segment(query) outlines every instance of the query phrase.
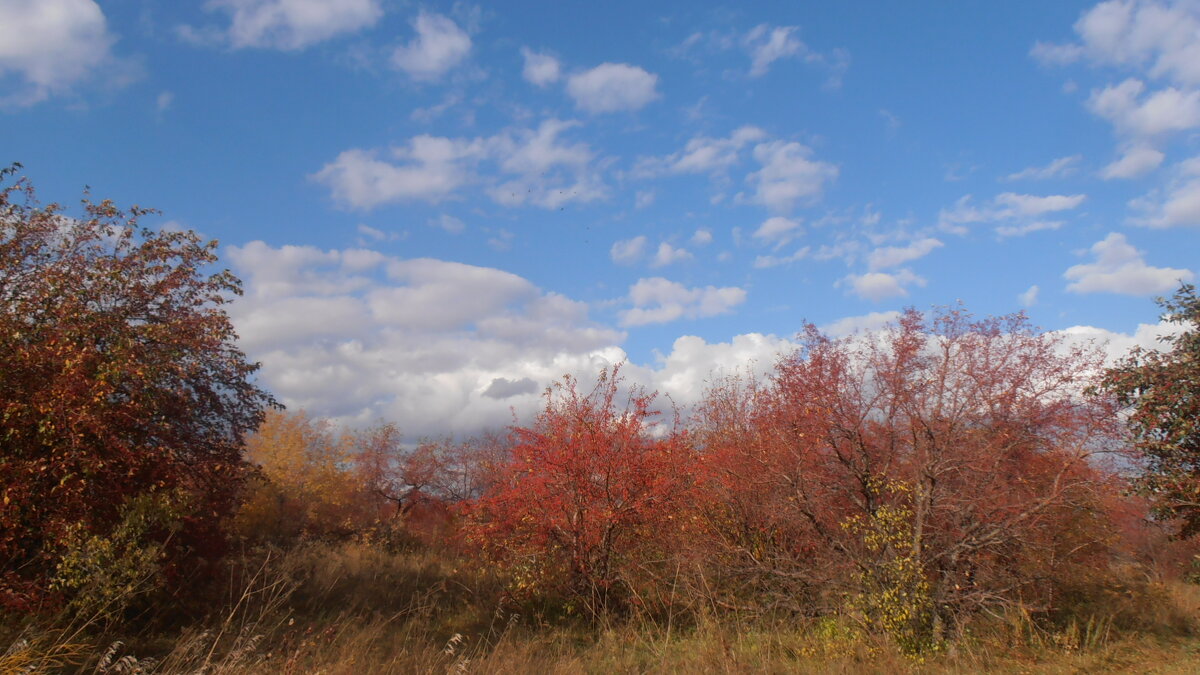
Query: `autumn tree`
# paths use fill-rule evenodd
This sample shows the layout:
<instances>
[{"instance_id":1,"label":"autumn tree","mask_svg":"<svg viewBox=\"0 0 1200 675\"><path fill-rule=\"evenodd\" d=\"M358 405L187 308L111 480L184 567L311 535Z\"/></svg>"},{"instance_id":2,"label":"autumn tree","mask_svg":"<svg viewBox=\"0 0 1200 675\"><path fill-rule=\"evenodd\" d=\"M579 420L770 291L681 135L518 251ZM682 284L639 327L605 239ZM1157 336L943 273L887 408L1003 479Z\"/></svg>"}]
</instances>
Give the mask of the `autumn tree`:
<instances>
[{"instance_id":1,"label":"autumn tree","mask_svg":"<svg viewBox=\"0 0 1200 675\"><path fill-rule=\"evenodd\" d=\"M179 532L169 536L176 561L187 550L202 556L218 551L220 539L218 521L229 511L242 471L242 435L256 427L272 398L251 381L256 368L235 345L236 335L223 306L240 291L239 281L228 271L215 271L217 242L204 242L193 232L153 231L138 224L149 211L136 207L123 211L107 201L84 200L81 217L69 217L59 205L40 206L26 180L11 181L15 168L1 173L9 181L0 194L0 455L0 604L23 606L43 593L72 542L83 536L107 537L131 502L145 495L161 495L182 506Z\"/></svg>"},{"instance_id":2,"label":"autumn tree","mask_svg":"<svg viewBox=\"0 0 1200 675\"><path fill-rule=\"evenodd\" d=\"M706 486L717 493L710 528L734 569L787 583L808 608L834 608L848 599L869 624L883 627L915 650L953 631L967 612L1015 604L1034 611L1051 608L1055 584L1079 566L1103 566L1106 530L1099 506L1102 496L1115 490L1103 459L1123 446L1112 400L1082 395L1090 377L1100 372L1100 355L1033 329L1022 315L976 320L957 308L926 315L911 309L885 331L833 340L810 326L801 337L801 349L780 361L767 383L757 388L718 388L710 398L697 436L706 459Z\"/></svg>"},{"instance_id":3,"label":"autumn tree","mask_svg":"<svg viewBox=\"0 0 1200 675\"><path fill-rule=\"evenodd\" d=\"M1137 484L1144 494L1154 501L1156 513L1166 519L1178 519L1182 536L1189 537L1200 533L1200 299L1193 285L1185 284L1169 299L1160 299L1159 303L1165 311L1161 319L1183 327L1180 332L1159 337L1166 350L1135 348L1126 358L1106 372L1103 388L1114 394L1130 410L1129 423L1145 466Z\"/></svg>"},{"instance_id":4,"label":"autumn tree","mask_svg":"<svg viewBox=\"0 0 1200 675\"><path fill-rule=\"evenodd\" d=\"M348 438L339 436L327 421L311 418L303 411L272 410L267 412L262 424L246 438L246 458L258 471L250 481L237 516L238 531L245 537L285 544L304 537L346 537L371 523L376 514L364 483L351 467L353 448Z\"/></svg>"},{"instance_id":5,"label":"autumn tree","mask_svg":"<svg viewBox=\"0 0 1200 675\"><path fill-rule=\"evenodd\" d=\"M679 426L657 424L653 396L637 389L623 396L618 367L601 373L594 389L581 393L578 381L569 376L546 392L546 404L532 425L512 428L510 461L501 467L495 485L472 506L471 537L514 575L517 588L547 597L562 593L594 615L612 608L642 563L648 563L677 526L676 519L690 487L691 452Z\"/></svg>"}]
</instances>

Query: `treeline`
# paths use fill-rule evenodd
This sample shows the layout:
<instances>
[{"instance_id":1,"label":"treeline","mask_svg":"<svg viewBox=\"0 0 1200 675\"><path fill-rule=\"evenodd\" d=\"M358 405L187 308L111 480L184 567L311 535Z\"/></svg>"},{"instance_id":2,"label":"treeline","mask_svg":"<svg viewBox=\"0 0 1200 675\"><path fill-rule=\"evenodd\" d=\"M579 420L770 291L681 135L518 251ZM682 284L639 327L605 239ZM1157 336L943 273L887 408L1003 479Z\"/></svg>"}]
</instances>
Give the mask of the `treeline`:
<instances>
[{"instance_id":1,"label":"treeline","mask_svg":"<svg viewBox=\"0 0 1200 675\"><path fill-rule=\"evenodd\" d=\"M1034 329L1022 315L977 320L961 308L907 312L885 329L834 340L810 325L767 375L716 378L695 408L681 411L623 378L617 365L583 381L568 375L548 389L538 414L497 435L410 443L392 422L345 430L282 408L255 381L224 308L241 287L228 270L214 272L216 244L187 233L148 230L138 223L148 212L85 199L82 218L39 203L26 180L0 189L0 606L19 637L43 616L86 617L77 626L199 622L237 579L262 580L252 565L309 542L350 542L382 552L423 552L458 570L480 570L498 583L496 595L474 600L543 626L577 622L594 627L632 618L673 627L713 616L742 620L825 621L886 640L906 654L934 653L960 640L976 622L1011 615L1048 623L1083 620L1099 612L1134 627L1142 617L1112 604L1138 581L1195 575L1195 542L1171 536L1194 533L1200 520L1199 376L1200 302L1189 285L1164 304L1168 318L1185 328L1160 352L1138 352L1108 368L1099 351Z\"/></svg>"},{"instance_id":2,"label":"treeline","mask_svg":"<svg viewBox=\"0 0 1200 675\"><path fill-rule=\"evenodd\" d=\"M239 536L280 542L290 537L399 537L498 567L508 576L508 600L530 612L600 618L617 614L673 615L702 597L711 611L757 615L852 616L868 630L891 636L906 652L929 651L956 639L975 617L1017 611L1050 617L1070 613L1081 599L1124 584L1134 568L1168 575L1185 573L1189 546L1171 542L1161 525L1146 520L1148 504L1130 490L1140 462L1114 397L1098 389L1105 371L1099 352L1035 330L1020 316L976 320L958 308L925 314L912 310L883 331L833 340L807 328L799 351L782 359L766 378L732 377L715 381L688 419L657 410L655 396L621 379L619 366L602 372L591 387L568 376L548 390L537 418L502 437L405 445L395 425L382 424L337 438L328 426L299 414L273 413L247 443L249 459L261 467L235 520Z\"/></svg>"}]
</instances>

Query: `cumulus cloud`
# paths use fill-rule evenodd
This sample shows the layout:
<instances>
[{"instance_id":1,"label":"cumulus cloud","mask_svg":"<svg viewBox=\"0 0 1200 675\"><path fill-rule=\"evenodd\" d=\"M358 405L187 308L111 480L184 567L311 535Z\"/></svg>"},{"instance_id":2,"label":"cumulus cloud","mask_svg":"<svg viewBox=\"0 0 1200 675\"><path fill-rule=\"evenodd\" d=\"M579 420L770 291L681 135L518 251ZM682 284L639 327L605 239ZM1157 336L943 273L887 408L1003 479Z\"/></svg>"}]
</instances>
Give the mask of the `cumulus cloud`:
<instances>
[{"instance_id":1,"label":"cumulus cloud","mask_svg":"<svg viewBox=\"0 0 1200 675\"><path fill-rule=\"evenodd\" d=\"M633 308L621 312L621 323L625 326L634 326L658 323L666 323L683 318L691 319L709 317L727 313L745 301L746 293L744 289L736 287L716 287L712 286L688 288L682 284L659 277L641 279L629 288L629 301Z\"/></svg>"},{"instance_id":2,"label":"cumulus cloud","mask_svg":"<svg viewBox=\"0 0 1200 675\"><path fill-rule=\"evenodd\" d=\"M821 331L826 335L833 338L840 338L863 332L869 332L881 329L894 322L902 315L898 310L879 312L872 312L864 315L845 317L820 327Z\"/></svg>"},{"instance_id":3,"label":"cumulus cloud","mask_svg":"<svg viewBox=\"0 0 1200 675\"><path fill-rule=\"evenodd\" d=\"M1144 97L1145 85L1141 80L1130 78L1117 85L1111 85L1093 92L1088 101L1088 106L1091 111L1113 123L1119 133L1140 138L1151 138L1200 126L1200 91L1189 91L1168 87L1154 92Z\"/></svg>"},{"instance_id":4,"label":"cumulus cloud","mask_svg":"<svg viewBox=\"0 0 1200 675\"><path fill-rule=\"evenodd\" d=\"M784 26L772 27L766 24L760 24L747 33L744 40L751 54L752 62L749 73L751 77L759 77L767 73L771 64L780 59L797 56L803 57L809 53L805 44L796 37L797 26Z\"/></svg>"},{"instance_id":5,"label":"cumulus cloud","mask_svg":"<svg viewBox=\"0 0 1200 675\"><path fill-rule=\"evenodd\" d=\"M625 334L590 321L585 304L540 289L521 277L500 270L431 259L402 259L366 249L322 250L304 246L273 247L258 241L227 251L236 271L245 281L245 295L232 304L230 312L248 355L263 363L262 382L291 406L350 423L367 422L381 417L395 420L412 436L503 426L511 421L510 407L536 404L536 392L566 372L584 372L625 358L618 346Z\"/></svg>"},{"instance_id":6,"label":"cumulus cloud","mask_svg":"<svg viewBox=\"0 0 1200 675\"><path fill-rule=\"evenodd\" d=\"M1072 266L1063 275L1069 282L1067 290L1079 293L1106 292L1140 296L1167 292L1178 286L1181 281L1189 281L1195 276L1190 270L1182 269L1153 267L1146 264L1142 253L1128 243L1124 235L1119 233L1110 233L1106 238L1094 244L1090 250L1095 258L1095 262Z\"/></svg>"},{"instance_id":7,"label":"cumulus cloud","mask_svg":"<svg viewBox=\"0 0 1200 675\"><path fill-rule=\"evenodd\" d=\"M125 66L110 51L116 39L108 30L106 17L98 4L92 0L39 0L33 1L0 2L0 76L13 76L18 84L14 92L0 98L0 106L28 106L69 91L78 85L103 77L118 75Z\"/></svg>"},{"instance_id":8,"label":"cumulus cloud","mask_svg":"<svg viewBox=\"0 0 1200 675\"><path fill-rule=\"evenodd\" d=\"M566 373L588 379L599 370L628 360L620 345L626 334L590 320L587 305L541 289L521 277L500 270L429 259L403 259L368 249L323 250L308 246L276 246L253 242L225 251L236 273L245 280L245 292L229 309L250 358L263 364L260 380L287 405L347 425L366 424L382 418L396 422L410 439L451 433L470 434L511 424L513 412L526 421L538 408L540 391ZM798 345L785 338L751 332L713 343L687 334L676 339L668 351L646 364L626 363L623 371L630 381L667 395L685 409L697 402L712 379L737 374L761 376ZM636 299L644 309L663 311L655 320L716 314L738 304L736 292L723 299L718 288L689 289L670 282L643 280ZM1117 357L1135 343L1153 348L1156 336L1179 327L1143 325L1128 334L1080 325L1059 332L1076 341L1096 340ZM822 328L834 337L878 329L898 316L894 311L836 320Z\"/></svg>"},{"instance_id":9,"label":"cumulus cloud","mask_svg":"<svg viewBox=\"0 0 1200 675\"><path fill-rule=\"evenodd\" d=\"M479 140L465 140L421 135L413 138L406 147L393 148L389 153L401 164L395 164L379 159L377 152L359 149L346 150L311 177L329 188L334 199L346 207L368 210L387 203L414 201L437 203L446 199L471 179L470 165L484 156L487 146Z\"/></svg>"},{"instance_id":10,"label":"cumulus cloud","mask_svg":"<svg viewBox=\"0 0 1200 675\"><path fill-rule=\"evenodd\" d=\"M804 246L787 256L763 255L756 256L753 265L756 269L765 269L789 264L807 258L812 250L810 246Z\"/></svg>"},{"instance_id":11,"label":"cumulus cloud","mask_svg":"<svg viewBox=\"0 0 1200 675\"><path fill-rule=\"evenodd\" d=\"M851 292L861 298L875 302L896 297L904 297L908 295L907 286L925 286L926 280L907 269L901 269L893 273L877 272L870 272L860 275L849 275L838 282L839 286L848 287Z\"/></svg>"},{"instance_id":12,"label":"cumulus cloud","mask_svg":"<svg viewBox=\"0 0 1200 675\"><path fill-rule=\"evenodd\" d=\"M209 0L205 5L206 10L222 12L230 16L230 26L219 34L219 38L234 48L266 48L286 50L298 50L335 37L373 26L383 14L379 0ZM194 38L205 34L184 26L183 35Z\"/></svg>"},{"instance_id":13,"label":"cumulus cloud","mask_svg":"<svg viewBox=\"0 0 1200 675\"><path fill-rule=\"evenodd\" d=\"M913 242L905 246L892 246L880 247L872 251L868 257L868 265L871 272L900 265L918 259L943 246L942 242L937 239L928 237Z\"/></svg>"},{"instance_id":14,"label":"cumulus cloud","mask_svg":"<svg viewBox=\"0 0 1200 675\"><path fill-rule=\"evenodd\" d=\"M569 202L590 202L606 196L606 187L593 163L594 154L586 143L565 141L561 136L578 123L553 120L545 120L536 128L510 129L494 136L481 138L452 138L424 135L413 137L407 145L391 149L388 154L396 161L381 160L379 151L356 149L346 150L311 177L328 187L334 199L346 207L367 210L384 204L415 201L438 203L454 196L458 190L472 184L482 184L493 201L506 207L530 203L545 208L557 208ZM489 176L480 175L479 166L486 162L494 166L496 172Z\"/></svg>"},{"instance_id":15,"label":"cumulus cloud","mask_svg":"<svg viewBox=\"0 0 1200 675\"><path fill-rule=\"evenodd\" d=\"M663 267L674 263L692 259L694 256L686 249L674 247L669 242L661 242L651 264L654 267Z\"/></svg>"},{"instance_id":16,"label":"cumulus cloud","mask_svg":"<svg viewBox=\"0 0 1200 675\"><path fill-rule=\"evenodd\" d=\"M538 393L538 384L532 379L527 377L516 380L511 380L497 376L481 394L486 397L503 400L524 394Z\"/></svg>"},{"instance_id":17,"label":"cumulus cloud","mask_svg":"<svg viewBox=\"0 0 1200 675\"><path fill-rule=\"evenodd\" d=\"M395 47L391 59L391 64L417 81L436 81L468 57L472 44L470 36L448 17L422 10L411 23L417 34L409 43Z\"/></svg>"},{"instance_id":18,"label":"cumulus cloud","mask_svg":"<svg viewBox=\"0 0 1200 675\"><path fill-rule=\"evenodd\" d=\"M1022 293L1018 295L1018 300L1023 307L1031 307L1037 303L1040 291L1039 285L1033 285Z\"/></svg>"},{"instance_id":19,"label":"cumulus cloud","mask_svg":"<svg viewBox=\"0 0 1200 675\"><path fill-rule=\"evenodd\" d=\"M554 56L544 53L535 52L526 47L522 47L521 52L524 62L522 75L525 80L539 87L543 87L558 81L560 77L560 63Z\"/></svg>"},{"instance_id":20,"label":"cumulus cloud","mask_svg":"<svg viewBox=\"0 0 1200 675\"><path fill-rule=\"evenodd\" d=\"M589 70L569 76L566 89L578 108L591 113L603 113L638 110L659 97L657 90L658 76L639 67L621 63L604 63Z\"/></svg>"},{"instance_id":21,"label":"cumulus cloud","mask_svg":"<svg viewBox=\"0 0 1200 675\"><path fill-rule=\"evenodd\" d=\"M624 265L631 265L635 263L642 257L647 241L647 236L641 235L632 238L615 242L610 249L610 256L614 263Z\"/></svg>"},{"instance_id":22,"label":"cumulus cloud","mask_svg":"<svg viewBox=\"0 0 1200 675\"><path fill-rule=\"evenodd\" d=\"M1142 175L1156 168L1161 164L1165 157L1164 153L1146 145L1140 144L1126 148L1121 157L1108 165L1100 172L1103 179L1134 178Z\"/></svg>"},{"instance_id":23,"label":"cumulus cloud","mask_svg":"<svg viewBox=\"0 0 1200 675\"><path fill-rule=\"evenodd\" d=\"M754 237L763 241L779 244L785 243L801 233L801 220L775 216L763 222L753 233Z\"/></svg>"},{"instance_id":24,"label":"cumulus cloud","mask_svg":"<svg viewBox=\"0 0 1200 675\"><path fill-rule=\"evenodd\" d=\"M1131 221L1136 224L1156 228L1200 225L1200 156L1180 163L1175 169L1173 177L1163 190L1157 190L1144 197L1135 200L1130 204L1143 213Z\"/></svg>"},{"instance_id":25,"label":"cumulus cloud","mask_svg":"<svg viewBox=\"0 0 1200 675\"><path fill-rule=\"evenodd\" d=\"M1074 155L1055 159L1045 166L1029 167L1009 175L1003 179L1007 181L1032 180L1046 180L1068 176L1075 172L1077 163L1082 159L1081 155Z\"/></svg>"},{"instance_id":26,"label":"cumulus cloud","mask_svg":"<svg viewBox=\"0 0 1200 675\"><path fill-rule=\"evenodd\" d=\"M705 229L699 229L695 231L690 240L693 245L700 246L704 246L710 244L713 240L713 236L709 230Z\"/></svg>"},{"instance_id":27,"label":"cumulus cloud","mask_svg":"<svg viewBox=\"0 0 1200 675\"><path fill-rule=\"evenodd\" d=\"M749 144L766 138L766 132L757 127L746 125L737 129L727 138L714 138L699 136L690 139L682 150L663 157L642 157L635 168L635 173L642 176L653 176L665 174L718 173L726 171L740 160L740 151Z\"/></svg>"},{"instance_id":28,"label":"cumulus cloud","mask_svg":"<svg viewBox=\"0 0 1200 675\"><path fill-rule=\"evenodd\" d=\"M781 141L772 141L756 145L753 152L754 158L762 165L761 169L748 175L746 181L756 189L750 200L760 204L777 213L789 213L797 203L810 204L818 200L822 194L826 183L835 179L838 174L838 168L832 164L812 159L812 149L797 142Z\"/></svg>"},{"instance_id":29,"label":"cumulus cloud","mask_svg":"<svg viewBox=\"0 0 1200 675\"><path fill-rule=\"evenodd\" d=\"M1060 224L1038 219L1046 214L1071 210L1080 206L1086 199L1086 194L1042 196L1007 192L996 196L988 203L978 206L972 203L970 194L960 198L952 208L941 210L939 214L939 228L957 234L964 234L968 231L966 225L981 223L1009 223L995 227L999 236L1013 236L1043 229L1056 229Z\"/></svg>"},{"instance_id":30,"label":"cumulus cloud","mask_svg":"<svg viewBox=\"0 0 1200 675\"><path fill-rule=\"evenodd\" d=\"M1191 1L1162 2L1154 0L1111 0L1098 4L1083 14L1073 27L1080 42L1061 45L1040 43L1033 48L1033 55L1044 62L1057 65L1085 59L1097 64L1145 69L1150 76L1186 85L1200 85L1200 6Z\"/></svg>"}]
</instances>

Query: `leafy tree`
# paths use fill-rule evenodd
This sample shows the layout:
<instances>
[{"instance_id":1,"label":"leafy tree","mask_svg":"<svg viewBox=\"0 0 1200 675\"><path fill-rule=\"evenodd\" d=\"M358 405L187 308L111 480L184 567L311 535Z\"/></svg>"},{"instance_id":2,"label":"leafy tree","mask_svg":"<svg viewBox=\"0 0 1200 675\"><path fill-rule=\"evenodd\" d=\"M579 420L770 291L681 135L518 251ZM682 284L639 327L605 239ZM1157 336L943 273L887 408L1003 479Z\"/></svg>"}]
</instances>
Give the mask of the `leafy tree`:
<instances>
[{"instance_id":1,"label":"leafy tree","mask_svg":"<svg viewBox=\"0 0 1200 675\"><path fill-rule=\"evenodd\" d=\"M216 241L203 243L194 232L153 231L138 224L149 211L136 206L125 212L108 201L83 200L83 217L69 217L59 205L41 206L26 179L10 182L16 167L0 173L9 182L0 192L0 441L0 605L26 606L40 596L73 542L87 536L107 536L120 521L123 508L141 495L166 493L188 505L167 554L179 561L187 550L204 556L218 552L221 540L219 521L230 510L242 469L242 435L255 428L273 399L250 380L257 368L235 345L236 334L223 307L241 287L229 270L209 272L216 259Z\"/></svg>"},{"instance_id":2,"label":"leafy tree","mask_svg":"<svg viewBox=\"0 0 1200 675\"><path fill-rule=\"evenodd\" d=\"M546 404L532 426L512 429L511 460L500 469L495 485L472 506L471 538L483 546L514 575L517 589L536 596L551 598L562 593L594 616L613 607L641 565L662 556L650 553L669 540L690 487L690 470L694 462L683 434L678 428L663 429L654 423L653 396L635 389L622 404L619 369L603 371L593 391L580 393L576 379L568 377L546 392Z\"/></svg>"},{"instance_id":3,"label":"leafy tree","mask_svg":"<svg viewBox=\"0 0 1200 675\"><path fill-rule=\"evenodd\" d=\"M893 599L860 605L870 623L886 627L909 646L935 644L938 637L952 635L966 613L1008 604L1031 610L1051 609L1059 582L1086 567L1105 565L1102 497L1113 491L1111 475L1102 470L1107 453L1121 448L1114 403L1106 397L1082 397L1090 373L1099 373L1100 356L1034 330L1022 315L976 320L958 309L926 314L911 310L881 333L831 340L809 326L796 353L781 360L766 385L718 384L701 410L696 436L703 449L711 549L730 588L785 588L781 603L799 612L840 604L834 593L851 597L881 588Z\"/></svg>"},{"instance_id":4,"label":"leafy tree","mask_svg":"<svg viewBox=\"0 0 1200 675\"><path fill-rule=\"evenodd\" d=\"M351 454L349 439L338 439L327 421L310 419L304 411L292 413L279 410L268 411L261 425L246 440L246 458L257 468L237 517L238 530L242 535L283 544L303 536L316 537L336 537L347 536L371 521L373 516L363 483L348 467Z\"/></svg>"},{"instance_id":5,"label":"leafy tree","mask_svg":"<svg viewBox=\"0 0 1200 675\"><path fill-rule=\"evenodd\" d=\"M1155 501L1156 514L1164 518L1180 520L1180 535L1187 537L1200 533L1200 300L1193 285L1185 284L1170 298L1157 301L1164 309L1163 320L1185 327L1181 332L1158 338L1168 348L1164 351L1135 347L1127 357L1106 373L1102 386L1116 395L1121 403L1130 407L1129 425L1135 435L1137 448L1145 462L1145 470L1137 481L1141 491Z\"/></svg>"}]
</instances>

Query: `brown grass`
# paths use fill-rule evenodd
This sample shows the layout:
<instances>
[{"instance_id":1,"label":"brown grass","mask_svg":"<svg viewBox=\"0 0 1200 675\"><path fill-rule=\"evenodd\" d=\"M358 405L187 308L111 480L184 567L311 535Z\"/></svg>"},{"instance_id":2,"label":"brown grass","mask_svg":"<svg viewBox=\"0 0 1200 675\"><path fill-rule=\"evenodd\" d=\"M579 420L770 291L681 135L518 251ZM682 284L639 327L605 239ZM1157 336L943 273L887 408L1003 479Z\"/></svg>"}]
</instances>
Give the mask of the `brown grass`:
<instances>
[{"instance_id":1,"label":"brown grass","mask_svg":"<svg viewBox=\"0 0 1200 675\"><path fill-rule=\"evenodd\" d=\"M66 616L43 622L0 621L0 674L24 672L173 673L239 674L248 673L663 673L1014 673L1197 672L1200 644L1195 637L1200 617L1200 586L1180 583L1114 585L1082 605L1090 612L1048 622L1018 613L973 624L963 639L939 653L917 658L905 656L885 641L866 635L846 619L760 619L750 623L706 612L690 617L683 627L643 617L629 617L598 628L582 622L554 622L520 614L503 598L504 581L486 569L467 566L452 556L426 551L397 553L357 542L337 545L314 544L249 556L231 568L223 597L207 616L176 628L85 625Z\"/></svg>"}]
</instances>

